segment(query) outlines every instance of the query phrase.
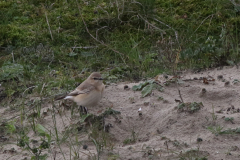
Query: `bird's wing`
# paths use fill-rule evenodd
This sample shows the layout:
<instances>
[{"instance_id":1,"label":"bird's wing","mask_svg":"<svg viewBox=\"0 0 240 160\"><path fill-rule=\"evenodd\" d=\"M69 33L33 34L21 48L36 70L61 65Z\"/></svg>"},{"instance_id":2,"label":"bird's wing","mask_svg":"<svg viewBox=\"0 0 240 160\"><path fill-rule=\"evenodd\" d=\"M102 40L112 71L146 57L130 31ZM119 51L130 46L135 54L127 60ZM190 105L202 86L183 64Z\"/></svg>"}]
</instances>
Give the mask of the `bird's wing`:
<instances>
[{"instance_id":1,"label":"bird's wing","mask_svg":"<svg viewBox=\"0 0 240 160\"><path fill-rule=\"evenodd\" d=\"M73 91L68 94L68 96L76 96L80 94L87 94L91 92L91 91L95 89L95 87L91 85L86 85L88 86L81 87L81 85L78 87Z\"/></svg>"}]
</instances>

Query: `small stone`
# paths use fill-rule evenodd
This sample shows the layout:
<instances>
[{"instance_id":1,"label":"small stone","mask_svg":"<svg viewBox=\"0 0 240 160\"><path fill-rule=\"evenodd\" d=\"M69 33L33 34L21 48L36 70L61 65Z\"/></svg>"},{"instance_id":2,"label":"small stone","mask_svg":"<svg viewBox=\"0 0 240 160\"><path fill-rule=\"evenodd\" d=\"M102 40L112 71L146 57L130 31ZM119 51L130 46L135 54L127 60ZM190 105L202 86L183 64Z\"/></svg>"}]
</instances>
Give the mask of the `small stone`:
<instances>
[{"instance_id":1,"label":"small stone","mask_svg":"<svg viewBox=\"0 0 240 160\"><path fill-rule=\"evenodd\" d=\"M232 146L230 150L231 151L238 151L240 149L236 146Z\"/></svg>"},{"instance_id":2,"label":"small stone","mask_svg":"<svg viewBox=\"0 0 240 160\"><path fill-rule=\"evenodd\" d=\"M108 132L109 132L110 128L114 127L112 125L112 124L109 123L105 125L105 131Z\"/></svg>"},{"instance_id":3,"label":"small stone","mask_svg":"<svg viewBox=\"0 0 240 160\"><path fill-rule=\"evenodd\" d=\"M206 89L204 88L202 88L202 93L206 93Z\"/></svg>"},{"instance_id":4,"label":"small stone","mask_svg":"<svg viewBox=\"0 0 240 160\"><path fill-rule=\"evenodd\" d=\"M149 102L144 102L144 106L148 106L149 104Z\"/></svg>"},{"instance_id":5,"label":"small stone","mask_svg":"<svg viewBox=\"0 0 240 160\"><path fill-rule=\"evenodd\" d=\"M167 79L168 79L168 75L164 75L164 78Z\"/></svg>"},{"instance_id":6,"label":"small stone","mask_svg":"<svg viewBox=\"0 0 240 160\"><path fill-rule=\"evenodd\" d=\"M175 102L180 104L181 102L182 104L182 101L177 99L175 99Z\"/></svg>"},{"instance_id":7,"label":"small stone","mask_svg":"<svg viewBox=\"0 0 240 160\"><path fill-rule=\"evenodd\" d=\"M11 153L15 153L18 152L14 149L16 148L12 148L8 151Z\"/></svg>"},{"instance_id":8,"label":"small stone","mask_svg":"<svg viewBox=\"0 0 240 160\"><path fill-rule=\"evenodd\" d=\"M201 138L197 138L197 142L202 142L204 140Z\"/></svg>"},{"instance_id":9,"label":"small stone","mask_svg":"<svg viewBox=\"0 0 240 160\"><path fill-rule=\"evenodd\" d=\"M39 142L36 140L32 140L30 141L34 144L37 144Z\"/></svg>"},{"instance_id":10,"label":"small stone","mask_svg":"<svg viewBox=\"0 0 240 160\"><path fill-rule=\"evenodd\" d=\"M8 140L9 139L3 136L0 136L0 142L3 142Z\"/></svg>"},{"instance_id":11,"label":"small stone","mask_svg":"<svg viewBox=\"0 0 240 160\"><path fill-rule=\"evenodd\" d=\"M83 150L84 148L86 150L88 147L85 143L83 146Z\"/></svg>"},{"instance_id":12,"label":"small stone","mask_svg":"<svg viewBox=\"0 0 240 160\"><path fill-rule=\"evenodd\" d=\"M227 86L231 83L228 81L226 83L225 81L225 86Z\"/></svg>"},{"instance_id":13,"label":"small stone","mask_svg":"<svg viewBox=\"0 0 240 160\"><path fill-rule=\"evenodd\" d=\"M128 85L125 85L124 88L124 90L129 90L129 89Z\"/></svg>"},{"instance_id":14,"label":"small stone","mask_svg":"<svg viewBox=\"0 0 240 160\"><path fill-rule=\"evenodd\" d=\"M218 75L217 77L218 79L222 79L224 77L222 75Z\"/></svg>"},{"instance_id":15,"label":"small stone","mask_svg":"<svg viewBox=\"0 0 240 160\"><path fill-rule=\"evenodd\" d=\"M43 116L47 116L48 114L48 112L43 112Z\"/></svg>"}]
</instances>

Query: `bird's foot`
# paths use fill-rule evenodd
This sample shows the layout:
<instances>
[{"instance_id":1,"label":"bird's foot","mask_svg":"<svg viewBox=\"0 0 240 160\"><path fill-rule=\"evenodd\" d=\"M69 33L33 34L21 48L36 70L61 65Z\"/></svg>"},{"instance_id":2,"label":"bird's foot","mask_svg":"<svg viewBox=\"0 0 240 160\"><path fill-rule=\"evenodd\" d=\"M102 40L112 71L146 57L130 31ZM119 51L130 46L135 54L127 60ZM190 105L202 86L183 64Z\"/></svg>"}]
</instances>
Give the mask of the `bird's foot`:
<instances>
[{"instance_id":1,"label":"bird's foot","mask_svg":"<svg viewBox=\"0 0 240 160\"><path fill-rule=\"evenodd\" d=\"M86 107L82 106L81 105L79 111L80 109L80 113L81 115L88 114L88 111Z\"/></svg>"}]
</instances>

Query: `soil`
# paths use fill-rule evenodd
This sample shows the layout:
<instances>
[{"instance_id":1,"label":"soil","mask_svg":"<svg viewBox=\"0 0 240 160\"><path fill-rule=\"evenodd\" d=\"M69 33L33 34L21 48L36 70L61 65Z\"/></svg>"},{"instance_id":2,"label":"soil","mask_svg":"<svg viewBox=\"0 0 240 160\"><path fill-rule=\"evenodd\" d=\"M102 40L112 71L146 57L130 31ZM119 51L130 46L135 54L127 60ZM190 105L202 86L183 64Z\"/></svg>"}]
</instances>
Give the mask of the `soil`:
<instances>
[{"instance_id":1,"label":"soil","mask_svg":"<svg viewBox=\"0 0 240 160\"><path fill-rule=\"evenodd\" d=\"M70 136L75 134L68 134L68 139L59 144L53 141L51 145L51 150L42 152L49 155L47 159L71 159L78 154L80 159L93 159L97 157L96 145L91 137L98 135L106 135L106 139L100 138L97 140L106 142L106 146L100 151L99 158L104 160L111 159L131 160L150 159L161 159L165 160L202 158L205 157L210 160L240 160L240 133L234 129L240 128L240 70L236 67L224 67L201 71L195 73L188 71L181 73L179 79L178 83L170 83L167 85L162 84L173 77L168 75L168 79L164 79L164 76L160 75L155 78L160 84L164 86L164 91L153 90L151 94L143 98L140 91L134 91L130 88L140 83L129 83L127 82L107 85L104 96L99 105L93 108L89 108L89 112L95 115L99 115L109 108L122 113L120 114L105 116L105 124L110 126L105 133L100 129L94 130L94 124L87 120L84 124L85 129L81 130L77 136ZM71 111L62 106L69 106L67 101L59 101L55 103L58 109L55 109L56 123L56 127L61 138L63 137L66 130L71 132L70 128L74 125L79 127L79 117L75 109L76 114L71 117ZM8 133L7 140L3 140L3 135L0 139L1 146L0 151L0 159L7 159L12 160L28 158L29 160L32 155L16 145L16 137ZM42 112L45 112L45 116L37 121L54 135L53 118L50 112L53 108L51 103L45 102L42 108ZM202 104L199 110L192 108L186 110L177 108L183 99L184 104L189 104L195 102ZM6 107L0 107L0 115L5 118L11 117L17 114L13 111L9 111ZM28 136L32 139L40 140L40 137L32 131L29 131ZM228 130L237 132L223 132ZM234 118L230 121L226 119ZM141 107L141 116L139 111ZM23 124L27 125L27 121Z\"/></svg>"}]
</instances>

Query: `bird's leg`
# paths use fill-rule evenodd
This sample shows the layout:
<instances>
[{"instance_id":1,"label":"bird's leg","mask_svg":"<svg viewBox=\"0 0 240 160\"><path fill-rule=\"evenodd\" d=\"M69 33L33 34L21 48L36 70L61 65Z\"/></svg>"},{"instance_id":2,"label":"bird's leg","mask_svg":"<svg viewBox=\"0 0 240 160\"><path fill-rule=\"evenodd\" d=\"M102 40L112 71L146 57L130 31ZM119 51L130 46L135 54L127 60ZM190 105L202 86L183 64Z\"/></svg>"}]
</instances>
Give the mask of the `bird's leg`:
<instances>
[{"instance_id":1,"label":"bird's leg","mask_svg":"<svg viewBox=\"0 0 240 160\"><path fill-rule=\"evenodd\" d=\"M105 124L105 117L104 114L102 118L103 126L103 130L106 131Z\"/></svg>"},{"instance_id":2,"label":"bird's leg","mask_svg":"<svg viewBox=\"0 0 240 160\"><path fill-rule=\"evenodd\" d=\"M88 114L88 109L85 107L83 107L83 111L87 114Z\"/></svg>"},{"instance_id":3,"label":"bird's leg","mask_svg":"<svg viewBox=\"0 0 240 160\"><path fill-rule=\"evenodd\" d=\"M79 106L80 116L86 114L88 114L88 112L87 108L83 106Z\"/></svg>"},{"instance_id":4,"label":"bird's leg","mask_svg":"<svg viewBox=\"0 0 240 160\"><path fill-rule=\"evenodd\" d=\"M79 108L78 107L80 118L83 114L83 106L80 105Z\"/></svg>"}]
</instances>

